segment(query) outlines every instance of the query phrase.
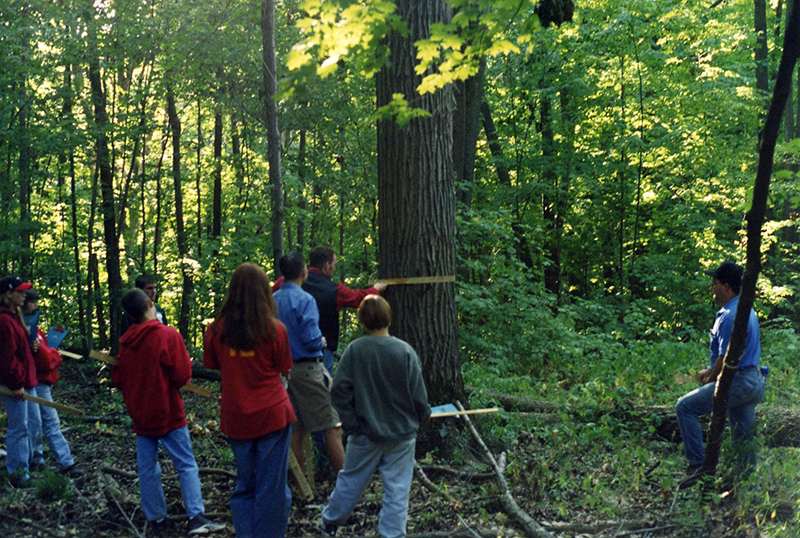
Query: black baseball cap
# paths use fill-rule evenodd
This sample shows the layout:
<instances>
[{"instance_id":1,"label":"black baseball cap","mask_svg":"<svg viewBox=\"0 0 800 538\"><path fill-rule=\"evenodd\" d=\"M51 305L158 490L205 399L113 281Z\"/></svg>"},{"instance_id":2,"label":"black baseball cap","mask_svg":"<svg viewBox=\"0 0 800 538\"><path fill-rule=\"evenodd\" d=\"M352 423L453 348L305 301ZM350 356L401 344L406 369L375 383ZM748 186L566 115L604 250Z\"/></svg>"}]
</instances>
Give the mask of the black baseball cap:
<instances>
[{"instance_id":1,"label":"black baseball cap","mask_svg":"<svg viewBox=\"0 0 800 538\"><path fill-rule=\"evenodd\" d=\"M16 276L8 276L1 279L0 282L0 293L6 293L13 290L16 291L24 291L32 288L32 284L25 282L20 278Z\"/></svg>"},{"instance_id":2,"label":"black baseball cap","mask_svg":"<svg viewBox=\"0 0 800 538\"><path fill-rule=\"evenodd\" d=\"M744 268L730 260L726 260L721 263L719 267L713 270L705 270L705 274L716 278L721 283L730 285L732 288L736 289L740 286Z\"/></svg>"}]
</instances>

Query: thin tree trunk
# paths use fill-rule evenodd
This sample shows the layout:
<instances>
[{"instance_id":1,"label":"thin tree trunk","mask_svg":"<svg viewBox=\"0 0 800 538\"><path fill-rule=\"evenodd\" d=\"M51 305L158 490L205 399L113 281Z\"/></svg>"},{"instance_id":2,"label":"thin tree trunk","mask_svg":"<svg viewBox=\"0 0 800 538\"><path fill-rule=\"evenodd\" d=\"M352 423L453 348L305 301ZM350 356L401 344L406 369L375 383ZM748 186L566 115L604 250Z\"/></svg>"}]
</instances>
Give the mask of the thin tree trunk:
<instances>
[{"instance_id":1,"label":"thin tree trunk","mask_svg":"<svg viewBox=\"0 0 800 538\"><path fill-rule=\"evenodd\" d=\"M90 284L93 290L93 296L95 304L96 314L98 321L98 344L100 348L104 350L109 348L108 332L106 318L103 303L103 297L101 291L99 276L99 267L97 255L92 253L89 259L89 274Z\"/></svg>"},{"instance_id":2,"label":"thin tree trunk","mask_svg":"<svg viewBox=\"0 0 800 538\"><path fill-rule=\"evenodd\" d=\"M76 290L82 290L79 233L79 226L77 212L77 199L75 153L75 145L70 145L67 158L69 168L70 188L71 234ZM73 109L74 105L74 97L72 79L72 65L67 63L64 75L64 81L65 93L63 107L63 116L70 126L74 125ZM78 291L76 299L78 309L79 325L83 351L87 351L90 347L91 332L87 327L82 294Z\"/></svg>"},{"instance_id":3,"label":"thin tree trunk","mask_svg":"<svg viewBox=\"0 0 800 538\"><path fill-rule=\"evenodd\" d=\"M505 157L496 129L488 102L484 99L481 104L481 113L482 123L484 131L490 151L495 161L495 167L498 178L500 184L510 189L512 188L510 174L504 163ZM517 255L524 265L533 270L534 264L529 243L519 219L517 211L511 223L512 230L515 234Z\"/></svg>"},{"instance_id":4,"label":"thin tree trunk","mask_svg":"<svg viewBox=\"0 0 800 538\"><path fill-rule=\"evenodd\" d=\"M275 5L274 0L264 0L262 7L261 22L263 57L263 68L264 94L267 123L269 173L271 188L272 212L272 244L273 262L277 276L279 272L278 263L284 252L283 238L284 218L283 192L281 170L281 145L276 97L277 89L277 73L275 43Z\"/></svg>"},{"instance_id":5,"label":"thin tree trunk","mask_svg":"<svg viewBox=\"0 0 800 538\"><path fill-rule=\"evenodd\" d=\"M223 125L222 115L218 108L215 114L214 127L214 175L212 209L212 222L211 237L213 241L212 271L215 275L219 275L220 271L219 254L219 242L221 234L222 222L222 159ZM223 296L223 280L217 277L212 285L214 293L214 312L218 312Z\"/></svg>"},{"instance_id":6,"label":"thin tree trunk","mask_svg":"<svg viewBox=\"0 0 800 538\"><path fill-rule=\"evenodd\" d=\"M182 285L182 294L178 329L185 341L189 339L189 328L190 304L193 286L192 279L185 260L188 255L188 241L184 223L181 170L181 149L180 145L181 131L181 122L176 109L174 93L172 87L167 86L167 113L172 136L172 170L175 204L176 234L179 254L181 261Z\"/></svg>"},{"instance_id":7,"label":"thin tree trunk","mask_svg":"<svg viewBox=\"0 0 800 538\"><path fill-rule=\"evenodd\" d=\"M704 470L713 473L717 467L724 429L730 388L745 347L748 319L754 300L756 284L761 265L761 235L768 198L775 147L779 136L781 119L786 102L790 95L794 67L800 55L800 9L790 9L787 14L787 23L781 60L771 104L768 111L760 145L758 166L754 186L751 210L747 214L747 256L741 291L729 348L724 360L724 366L716 385L711 422L709 428L709 438L705 454Z\"/></svg>"},{"instance_id":8,"label":"thin tree trunk","mask_svg":"<svg viewBox=\"0 0 800 538\"><path fill-rule=\"evenodd\" d=\"M161 228L162 220L162 184L161 184L163 164L169 137L166 128L162 140L160 157L156 167L155 175L156 181L156 194L155 198L156 204L156 213L154 229L153 258L153 274L158 276L158 258L160 250L162 232Z\"/></svg>"},{"instance_id":9,"label":"thin tree trunk","mask_svg":"<svg viewBox=\"0 0 800 538\"><path fill-rule=\"evenodd\" d=\"M298 175L300 182L300 190L298 198L297 244L297 247L300 252L305 252L305 212L307 207L306 190L306 156L307 146L305 129L301 129L299 135L298 164Z\"/></svg>"},{"instance_id":10,"label":"thin tree trunk","mask_svg":"<svg viewBox=\"0 0 800 538\"><path fill-rule=\"evenodd\" d=\"M106 263L110 311L110 341L112 354L116 354L119 346L121 277L119 259L119 245L116 230L116 221L113 176L111 167L107 132L109 124L106 106L106 98L103 88L98 57L92 56L89 61L89 75L94 112L95 128L95 146L97 165L99 172L100 188L102 196L102 208L104 228L104 237L106 249ZM106 320L99 320L102 326Z\"/></svg>"},{"instance_id":11,"label":"thin tree trunk","mask_svg":"<svg viewBox=\"0 0 800 538\"><path fill-rule=\"evenodd\" d=\"M198 258L202 256L202 239L203 235L202 228L202 213L201 170L201 161L203 141L202 134L202 108L200 99L198 96L197 107L197 128L196 169L196 180L195 185L197 202L196 207L197 254Z\"/></svg>"},{"instance_id":12,"label":"thin tree trunk","mask_svg":"<svg viewBox=\"0 0 800 538\"><path fill-rule=\"evenodd\" d=\"M754 28L756 36L755 53L755 59L756 89L766 93L769 89L768 69L769 65L767 38L767 15L766 0L754 0Z\"/></svg>"},{"instance_id":13,"label":"thin tree trunk","mask_svg":"<svg viewBox=\"0 0 800 538\"><path fill-rule=\"evenodd\" d=\"M482 57L477 75L466 80L455 83L455 92L456 106L454 114L453 143L453 160L456 177L456 184L458 200L466 207L471 207L477 146L477 142L481 127L481 107L483 99L483 89L485 78L486 60Z\"/></svg>"},{"instance_id":14,"label":"thin tree trunk","mask_svg":"<svg viewBox=\"0 0 800 538\"><path fill-rule=\"evenodd\" d=\"M541 111L543 168L542 175L544 182L542 201L542 216L548 231L545 243L545 254L550 262L544 269L544 280L545 288L551 292L560 302L561 288L561 256L559 239L560 233L560 222L558 211L559 178L555 166L555 137L553 125L554 122L550 97L546 95L540 96Z\"/></svg>"}]
</instances>

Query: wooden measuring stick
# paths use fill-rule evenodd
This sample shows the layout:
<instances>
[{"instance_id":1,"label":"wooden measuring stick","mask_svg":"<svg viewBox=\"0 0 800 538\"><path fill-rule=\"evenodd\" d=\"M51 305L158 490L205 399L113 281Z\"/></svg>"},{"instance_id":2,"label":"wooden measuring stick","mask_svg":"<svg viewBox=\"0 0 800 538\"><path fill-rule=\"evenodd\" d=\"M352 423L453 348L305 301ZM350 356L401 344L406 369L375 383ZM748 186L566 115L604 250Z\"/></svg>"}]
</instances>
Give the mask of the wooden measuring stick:
<instances>
[{"instance_id":1,"label":"wooden measuring stick","mask_svg":"<svg viewBox=\"0 0 800 538\"><path fill-rule=\"evenodd\" d=\"M76 415L82 415L86 414L82 410L33 396L23 393L23 399L42 405L49 407L51 407L63 412ZM4 386L0 386L0 393L12 396L14 392Z\"/></svg>"},{"instance_id":2,"label":"wooden measuring stick","mask_svg":"<svg viewBox=\"0 0 800 538\"><path fill-rule=\"evenodd\" d=\"M455 416L466 415L470 415L490 413L494 413L499 411L499 408L486 408L484 409L476 409L464 411L457 411L437 413L431 414L431 418L439 418Z\"/></svg>"},{"instance_id":3,"label":"wooden measuring stick","mask_svg":"<svg viewBox=\"0 0 800 538\"><path fill-rule=\"evenodd\" d=\"M118 366L118 361L116 357L94 350L90 350L89 357L114 366ZM181 388L208 398L212 398L212 392L209 390L190 383L185 385Z\"/></svg>"},{"instance_id":4,"label":"wooden measuring stick","mask_svg":"<svg viewBox=\"0 0 800 538\"><path fill-rule=\"evenodd\" d=\"M290 468L306 501L310 501L314 499L314 494L294 454L290 448L289 453L289 460Z\"/></svg>"},{"instance_id":5,"label":"wooden measuring stick","mask_svg":"<svg viewBox=\"0 0 800 538\"><path fill-rule=\"evenodd\" d=\"M417 284L429 284L438 283L455 282L455 275L449 276L441 276L419 277L395 278L379 279L374 283L381 283L394 285Z\"/></svg>"},{"instance_id":6,"label":"wooden measuring stick","mask_svg":"<svg viewBox=\"0 0 800 538\"><path fill-rule=\"evenodd\" d=\"M82 359L83 357L82 355L59 349L58 351L61 356L64 357L71 359Z\"/></svg>"}]
</instances>

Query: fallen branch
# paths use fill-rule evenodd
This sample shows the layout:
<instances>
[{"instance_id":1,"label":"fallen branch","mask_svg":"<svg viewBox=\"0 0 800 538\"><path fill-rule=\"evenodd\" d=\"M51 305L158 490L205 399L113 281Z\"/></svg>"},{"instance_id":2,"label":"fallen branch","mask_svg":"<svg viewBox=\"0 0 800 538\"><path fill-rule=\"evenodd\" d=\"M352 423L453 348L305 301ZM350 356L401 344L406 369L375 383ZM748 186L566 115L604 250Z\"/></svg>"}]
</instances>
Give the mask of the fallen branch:
<instances>
[{"instance_id":1,"label":"fallen branch","mask_svg":"<svg viewBox=\"0 0 800 538\"><path fill-rule=\"evenodd\" d=\"M424 466L420 466L421 470L428 474L442 474L457 477L465 481L472 482L478 482L488 480L495 477L495 472L480 472L468 470L455 469L451 467L442 465L426 465Z\"/></svg>"},{"instance_id":2,"label":"fallen branch","mask_svg":"<svg viewBox=\"0 0 800 538\"><path fill-rule=\"evenodd\" d=\"M647 528L652 527L654 521L642 519L643 520L619 521L611 521L599 522L591 524L579 523L555 523L541 522L542 526L551 531L559 533L596 534L612 529L618 531L637 531Z\"/></svg>"},{"instance_id":3,"label":"fallen branch","mask_svg":"<svg viewBox=\"0 0 800 538\"><path fill-rule=\"evenodd\" d=\"M105 464L100 466L100 470L105 473L114 474L127 478L134 479L138 479L138 473L121 469ZM197 470L202 474L219 474L236 479L236 473L225 469L204 467L201 467ZM175 473L167 475L165 475L163 479L173 479L179 476Z\"/></svg>"},{"instance_id":4,"label":"fallen branch","mask_svg":"<svg viewBox=\"0 0 800 538\"><path fill-rule=\"evenodd\" d=\"M133 523L131 519L122 507L121 504L117 498L117 493L121 493L110 476L106 475L102 475L107 495L113 501L135 535L140 538L144 538L144 536Z\"/></svg>"},{"instance_id":5,"label":"fallen branch","mask_svg":"<svg viewBox=\"0 0 800 538\"><path fill-rule=\"evenodd\" d=\"M498 402L506 411L503 415L530 416L531 420L541 424L553 424L562 422L561 414L566 413L571 421L585 421L595 420L598 415L612 414L616 417L629 423L636 428L640 428L644 431L652 426L656 434L672 442L681 442L674 406L590 406L567 406L545 401L520 397L491 391L480 390L481 394L488 396ZM759 429L764 432L766 447L800 447L800 409L771 406L756 406L756 418ZM468 386L464 390L470 394L480 389Z\"/></svg>"},{"instance_id":6,"label":"fallen branch","mask_svg":"<svg viewBox=\"0 0 800 538\"><path fill-rule=\"evenodd\" d=\"M520 508L511 494L509 486L500 468L491 452L485 444L477 430L472 423L468 415L464 415L464 419L473 436L483 451L489 463L495 471L499 483L503 491L501 497L501 501L506 509L521 525L528 536L532 538L554 538L551 534ZM460 402L456 401L455 403L458 408L463 411L464 409Z\"/></svg>"},{"instance_id":7,"label":"fallen branch","mask_svg":"<svg viewBox=\"0 0 800 538\"><path fill-rule=\"evenodd\" d=\"M431 492L435 494L439 494L445 497L449 501L454 501L453 497L445 490L442 490L438 487L429 479L420 465L415 461L414 464L414 473L417 478L423 486Z\"/></svg>"},{"instance_id":8,"label":"fallen branch","mask_svg":"<svg viewBox=\"0 0 800 538\"><path fill-rule=\"evenodd\" d=\"M477 535L481 538L499 538L513 536L517 534L506 529L457 529L459 530L447 531L431 532L411 533L406 535L406 538L473 538Z\"/></svg>"}]
</instances>

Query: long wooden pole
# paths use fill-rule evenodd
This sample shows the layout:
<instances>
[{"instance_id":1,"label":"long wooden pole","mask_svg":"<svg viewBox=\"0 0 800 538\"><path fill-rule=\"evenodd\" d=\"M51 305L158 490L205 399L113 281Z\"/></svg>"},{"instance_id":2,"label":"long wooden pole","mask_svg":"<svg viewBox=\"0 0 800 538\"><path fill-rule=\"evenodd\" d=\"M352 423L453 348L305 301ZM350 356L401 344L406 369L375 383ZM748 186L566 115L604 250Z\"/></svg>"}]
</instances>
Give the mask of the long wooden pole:
<instances>
[{"instance_id":1,"label":"long wooden pole","mask_svg":"<svg viewBox=\"0 0 800 538\"><path fill-rule=\"evenodd\" d=\"M23 393L23 399L42 405L49 407L51 407L63 412L76 415L83 415L86 413L79 409L68 406ZM4 386L0 386L0 393L10 396L14 396L14 392Z\"/></svg>"},{"instance_id":2,"label":"long wooden pole","mask_svg":"<svg viewBox=\"0 0 800 538\"><path fill-rule=\"evenodd\" d=\"M433 413L430 417L431 419L438 418L467 415L471 415L491 413L495 413L499 411L499 408L486 408L484 409L477 409L469 410L453 411L437 413Z\"/></svg>"},{"instance_id":3,"label":"long wooden pole","mask_svg":"<svg viewBox=\"0 0 800 538\"><path fill-rule=\"evenodd\" d=\"M90 350L89 357L116 367L119 363L117 358L113 356L94 350ZM212 398L212 392L209 390L190 383L185 385L181 388L208 398Z\"/></svg>"},{"instance_id":4,"label":"long wooden pole","mask_svg":"<svg viewBox=\"0 0 800 538\"><path fill-rule=\"evenodd\" d=\"M381 283L393 285L427 284L442 283L455 282L455 278L454 274L449 276L439 276L419 277L397 278L386 278L377 280L375 283Z\"/></svg>"}]
</instances>

